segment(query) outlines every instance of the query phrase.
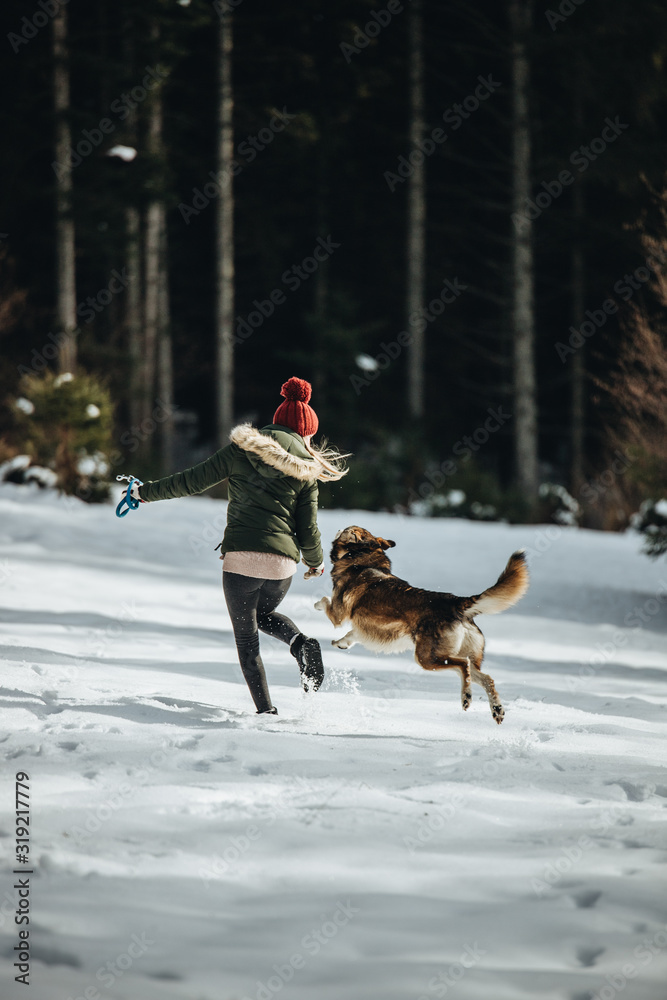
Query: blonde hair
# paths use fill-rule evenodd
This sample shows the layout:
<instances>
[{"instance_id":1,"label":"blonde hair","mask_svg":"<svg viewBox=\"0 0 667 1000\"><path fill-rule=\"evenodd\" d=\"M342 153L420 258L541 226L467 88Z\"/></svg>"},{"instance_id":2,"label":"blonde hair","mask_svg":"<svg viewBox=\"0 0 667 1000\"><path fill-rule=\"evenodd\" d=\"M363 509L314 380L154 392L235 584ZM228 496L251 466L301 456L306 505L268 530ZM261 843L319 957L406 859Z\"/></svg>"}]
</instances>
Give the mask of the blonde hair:
<instances>
[{"instance_id":1,"label":"blonde hair","mask_svg":"<svg viewBox=\"0 0 667 1000\"><path fill-rule=\"evenodd\" d=\"M316 477L317 481L328 482L337 481L344 477L350 470L344 466L344 461L352 453L341 454L334 447L330 447L324 438L321 445L317 448L304 441L305 447L315 462L319 465L320 469Z\"/></svg>"}]
</instances>

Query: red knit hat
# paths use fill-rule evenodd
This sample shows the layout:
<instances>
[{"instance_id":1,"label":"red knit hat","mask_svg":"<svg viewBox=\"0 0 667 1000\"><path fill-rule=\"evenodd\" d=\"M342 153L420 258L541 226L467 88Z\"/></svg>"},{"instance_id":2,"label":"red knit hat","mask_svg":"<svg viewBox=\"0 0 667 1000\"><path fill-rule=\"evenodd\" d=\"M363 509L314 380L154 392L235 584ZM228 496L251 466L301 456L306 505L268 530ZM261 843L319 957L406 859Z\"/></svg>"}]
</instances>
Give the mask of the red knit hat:
<instances>
[{"instance_id":1,"label":"red knit hat","mask_svg":"<svg viewBox=\"0 0 667 1000\"><path fill-rule=\"evenodd\" d=\"M281 386L281 394L286 400L277 408L273 418L273 423L288 427L304 437L312 435L317 432L319 424L318 418L314 410L308 404L313 389L307 381L294 377L292 377Z\"/></svg>"}]
</instances>

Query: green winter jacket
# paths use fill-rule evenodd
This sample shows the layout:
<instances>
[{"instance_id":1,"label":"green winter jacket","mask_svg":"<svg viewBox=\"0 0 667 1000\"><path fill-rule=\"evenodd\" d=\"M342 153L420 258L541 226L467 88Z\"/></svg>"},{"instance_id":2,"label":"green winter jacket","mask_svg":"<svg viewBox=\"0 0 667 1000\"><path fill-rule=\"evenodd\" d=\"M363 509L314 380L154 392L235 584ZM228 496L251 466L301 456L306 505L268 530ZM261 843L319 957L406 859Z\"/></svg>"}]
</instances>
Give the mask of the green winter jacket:
<instances>
[{"instance_id":1,"label":"green winter jacket","mask_svg":"<svg viewBox=\"0 0 667 1000\"><path fill-rule=\"evenodd\" d=\"M227 524L221 546L222 554L231 551L252 551L276 553L299 561L301 552L307 566L320 566L324 560L317 522L318 496L317 476L319 469L306 449L302 437L288 428L278 425L270 425L259 430L246 423L235 428L230 435L231 443L200 464L174 475L142 484L139 491L142 499L149 502L200 493L228 478L228 499Z\"/></svg>"}]
</instances>

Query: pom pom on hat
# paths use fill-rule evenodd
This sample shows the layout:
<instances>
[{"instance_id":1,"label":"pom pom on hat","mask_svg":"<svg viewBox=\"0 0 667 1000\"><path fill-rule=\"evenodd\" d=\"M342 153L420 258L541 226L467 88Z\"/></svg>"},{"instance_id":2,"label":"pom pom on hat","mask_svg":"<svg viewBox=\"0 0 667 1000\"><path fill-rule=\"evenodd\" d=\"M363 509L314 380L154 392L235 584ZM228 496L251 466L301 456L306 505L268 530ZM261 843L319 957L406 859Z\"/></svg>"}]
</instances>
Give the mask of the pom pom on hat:
<instances>
[{"instance_id":1,"label":"pom pom on hat","mask_svg":"<svg viewBox=\"0 0 667 1000\"><path fill-rule=\"evenodd\" d=\"M281 386L281 395L286 399L275 412L272 423L287 427L304 437L310 436L316 433L319 425L318 417L312 407L308 405L312 392L312 386L305 380L292 377Z\"/></svg>"},{"instance_id":2,"label":"pom pom on hat","mask_svg":"<svg viewBox=\"0 0 667 1000\"><path fill-rule=\"evenodd\" d=\"M307 381L296 377L291 377L281 386L281 395L288 400L299 401L304 403L308 403L312 394L312 387Z\"/></svg>"}]
</instances>

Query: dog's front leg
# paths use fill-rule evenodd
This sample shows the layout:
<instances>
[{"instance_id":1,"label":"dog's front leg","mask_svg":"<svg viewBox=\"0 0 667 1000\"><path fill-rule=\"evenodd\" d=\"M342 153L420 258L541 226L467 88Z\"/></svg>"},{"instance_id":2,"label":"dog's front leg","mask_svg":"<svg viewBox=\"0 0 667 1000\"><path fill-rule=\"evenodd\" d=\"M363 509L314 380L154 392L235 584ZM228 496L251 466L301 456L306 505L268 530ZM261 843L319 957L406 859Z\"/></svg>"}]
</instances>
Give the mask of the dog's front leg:
<instances>
[{"instance_id":1,"label":"dog's front leg","mask_svg":"<svg viewBox=\"0 0 667 1000\"><path fill-rule=\"evenodd\" d=\"M331 603L329 599L325 595L314 604L314 608L317 610L324 611L330 618Z\"/></svg>"},{"instance_id":2,"label":"dog's front leg","mask_svg":"<svg viewBox=\"0 0 667 1000\"><path fill-rule=\"evenodd\" d=\"M354 628L344 636L337 640L332 640L332 645L341 649L347 649L349 648L359 641L354 629Z\"/></svg>"},{"instance_id":3,"label":"dog's front leg","mask_svg":"<svg viewBox=\"0 0 667 1000\"><path fill-rule=\"evenodd\" d=\"M346 617L340 602L335 599L330 600L326 597L323 597L314 605L315 609L324 611L334 627L338 627L342 624Z\"/></svg>"}]
</instances>

